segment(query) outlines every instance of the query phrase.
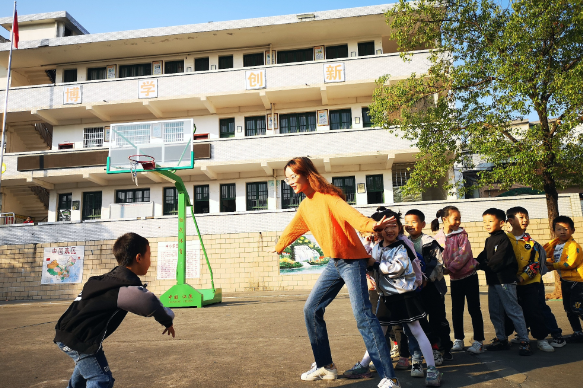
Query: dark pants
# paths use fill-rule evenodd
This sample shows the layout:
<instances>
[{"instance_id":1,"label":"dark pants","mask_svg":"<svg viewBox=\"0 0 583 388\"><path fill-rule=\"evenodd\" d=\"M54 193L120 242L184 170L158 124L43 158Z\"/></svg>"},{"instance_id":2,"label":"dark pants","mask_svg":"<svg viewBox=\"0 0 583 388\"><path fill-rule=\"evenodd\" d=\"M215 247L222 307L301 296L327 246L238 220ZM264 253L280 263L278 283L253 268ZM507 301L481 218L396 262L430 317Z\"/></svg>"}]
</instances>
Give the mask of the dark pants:
<instances>
[{"instance_id":1,"label":"dark pants","mask_svg":"<svg viewBox=\"0 0 583 388\"><path fill-rule=\"evenodd\" d=\"M463 279L450 281L450 289L452 304L452 319L455 339L463 340L465 337L464 332L463 317L465 305L465 301L467 298L468 310L471 317L475 341L484 341L484 327L480 304L479 285L478 275L475 274Z\"/></svg>"},{"instance_id":2,"label":"dark pants","mask_svg":"<svg viewBox=\"0 0 583 388\"><path fill-rule=\"evenodd\" d=\"M428 282L424 288L420 291L420 295L423 307L428 315L428 319L427 323L420 321L423 329L432 345L437 345L441 350L448 351L453 347L453 344L450 337L450 325L446 318L445 299L440 293L433 282Z\"/></svg>"},{"instance_id":3,"label":"dark pants","mask_svg":"<svg viewBox=\"0 0 583 388\"><path fill-rule=\"evenodd\" d=\"M545 325L547 329L554 338L562 336L562 330L558 326L556 319L550 308L546 303L544 283L541 278L541 282L537 283L538 291L538 296L539 302L538 306L541 311L544 318Z\"/></svg>"},{"instance_id":4,"label":"dark pants","mask_svg":"<svg viewBox=\"0 0 583 388\"><path fill-rule=\"evenodd\" d=\"M561 287L563 295L563 305L568 319L573 331L578 332L582 331L580 319L583 319L583 282L576 282L561 280Z\"/></svg>"},{"instance_id":5,"label":"dark pants","mask_svg":"<svg viewBox=\"0 0 583 388\"><path fill-rule=\"evenodd\" d=\"M526 285L520 285L516 287L518 303L522 309L524 315L525 323L534 338L538 340L542 340L546 338L549 332L545 324L544 317L539 305L539 282ZM505 320L505 331L507 336L514 331L514 326L511 320L506 315Z\"/></svg>"}]
</instances>

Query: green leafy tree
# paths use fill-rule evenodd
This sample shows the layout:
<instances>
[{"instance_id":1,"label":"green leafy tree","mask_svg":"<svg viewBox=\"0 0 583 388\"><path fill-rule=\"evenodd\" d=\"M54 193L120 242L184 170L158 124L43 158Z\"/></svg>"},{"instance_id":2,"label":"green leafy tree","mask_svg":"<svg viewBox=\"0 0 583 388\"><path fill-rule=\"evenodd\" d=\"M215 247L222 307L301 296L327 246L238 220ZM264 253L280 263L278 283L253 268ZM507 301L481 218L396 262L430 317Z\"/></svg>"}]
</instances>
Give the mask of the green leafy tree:
<instances>
[{"instance_id":1,"label":"green leafy tree","mask_svg":"<svg viewBox=\"0 0 583 388\"><path fill-rule=\"evenodd\" d=\"M404 191L408 193L417 193L440 184L456 164L473 167L478 163L487 163L491 168L480 172L476 185L481 187L499 184L503 189L517 183L545 191L549 222L558 215L558 189L583 185L583 131L581 127L583 111L583 0L511 0L507 8L495 0L421 0L414 2L401 0L386 12L386 19L392 30L392 39L396 40L403 60L410 60L411 51L431 47L430 68L425 74L413 74L406 80L391 80L390 74L379 79L370 110L374 123L410 140L419 148L418 160ZM533 125L517 126L516 122L532 112L536 112L539 121ZM444 189L452 191L465 189L450 183Z\"/></svg>"}]
</instances>

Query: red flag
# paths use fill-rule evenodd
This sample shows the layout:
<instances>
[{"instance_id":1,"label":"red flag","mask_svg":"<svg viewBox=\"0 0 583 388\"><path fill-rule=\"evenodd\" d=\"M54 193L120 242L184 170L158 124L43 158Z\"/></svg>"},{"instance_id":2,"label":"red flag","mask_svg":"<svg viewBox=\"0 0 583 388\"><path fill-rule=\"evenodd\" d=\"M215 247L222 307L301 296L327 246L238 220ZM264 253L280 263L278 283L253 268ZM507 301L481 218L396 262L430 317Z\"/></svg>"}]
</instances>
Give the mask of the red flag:
<instances>
[{"instance_id":1,"label":"red flag","mask_svg":"<svg viewBox=\"0 0 583 388\"><path fill-rule=\"evenodd\" d=\"M18 49L19 35L18 23L17 16L17 12L15 8L13 25L12 29L13 33L13 37L14 47Z\"/></svg>"}]
</instances>

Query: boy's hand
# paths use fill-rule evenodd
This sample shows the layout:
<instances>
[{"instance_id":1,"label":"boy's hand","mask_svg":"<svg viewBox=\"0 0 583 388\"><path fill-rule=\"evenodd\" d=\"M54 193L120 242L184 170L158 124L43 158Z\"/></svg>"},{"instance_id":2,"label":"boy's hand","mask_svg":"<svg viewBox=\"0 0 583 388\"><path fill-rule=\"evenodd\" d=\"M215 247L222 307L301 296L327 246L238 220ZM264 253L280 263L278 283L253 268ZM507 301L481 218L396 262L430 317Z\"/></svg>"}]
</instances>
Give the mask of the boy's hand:
<instances>
[{"instance_id":1,"label":"boy's hand","mask_svg":"<svg viewBox=\"0 0 583 388\"><path fill-rule=\"evenodd\" d=\"M448 269L444 267L443 270L443 274L445 275L449 275L451 273Z\"/></svg>"},{"instance_id":2,"label":"boy's hand","mask_svg":"<svg viewBox=\"0 0 583 388\"><path fill-rule=\"evenodd\" d=\"M552 264L548 263L546 263L546 264L548 271L551 271L555 270Z\"/></svg>"},{"instance_id":3,"label":"boy's hand","mask_svg":"<svg viewBox=\"0 0 583 388\"><path fill-rule=\"evenodd\" d=\"M162 335L163 334L168 333L168 335L172 335L173 338L175 338L175 331L173 327L174 326L171 326L167 328L163 331Z\"/></svg>"},{"instance_id":4,"label":"boy's hand","mask_svg":"<svg viewBox=\"0 0 583 388\"><path fill-rule=\"evenodd\" d=\"M524 280L521 276L517 276L517 280L518 284L522 283Z\"/></svg>"},{"instance_id":5,"label":"boy's hand","mask_svg":"<svg viewBox=\"0 0 583 388\"><path fill-rule=\"evenodd\" d=\"M367 262L367 266L370 267L372 267L374 265L375 261L372 257L369 257Z\"/></svg>"}]
</instances>

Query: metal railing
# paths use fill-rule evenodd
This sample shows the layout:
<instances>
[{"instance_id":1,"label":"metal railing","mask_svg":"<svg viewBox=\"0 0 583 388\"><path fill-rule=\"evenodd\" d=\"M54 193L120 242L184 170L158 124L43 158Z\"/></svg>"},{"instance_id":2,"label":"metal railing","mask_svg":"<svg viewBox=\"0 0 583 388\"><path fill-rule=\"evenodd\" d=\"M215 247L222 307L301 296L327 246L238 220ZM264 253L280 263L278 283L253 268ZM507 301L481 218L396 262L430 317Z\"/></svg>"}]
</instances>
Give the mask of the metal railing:
<instances>
[{"instance_id":1,"label":"metal railing","mask_svg":"<svg viewBox=\"0 0 583 388\"><path fill-rule=\"evenodd\" d=\"M48 209L49 205L49 197L50 195L48 190L40 186L31 186L30 189L37 197L43 204L46 209Z\"/></svg>"},{"instance_id":2,"label":"metal railing","mask_svg":"<svg viewBox=\"0 0 583 388\"><path fill-rule=\"evenodd\" d=\"M11 212L6 212L8 213L0 213L0 225L10 225L15 223L15 213Z\"/></svg>"},{"instance_id":3,"label":"metal railing","mask_svg":"<svg viewBox=\"0 0 583 388\"><path fill-rule=\"evenodd\" d=\"M53 126L49 124L45 123L35 123L34 126L35 130L39 133L48 147L52 147L53 130Z\"/></svg>"}]
</instances>

